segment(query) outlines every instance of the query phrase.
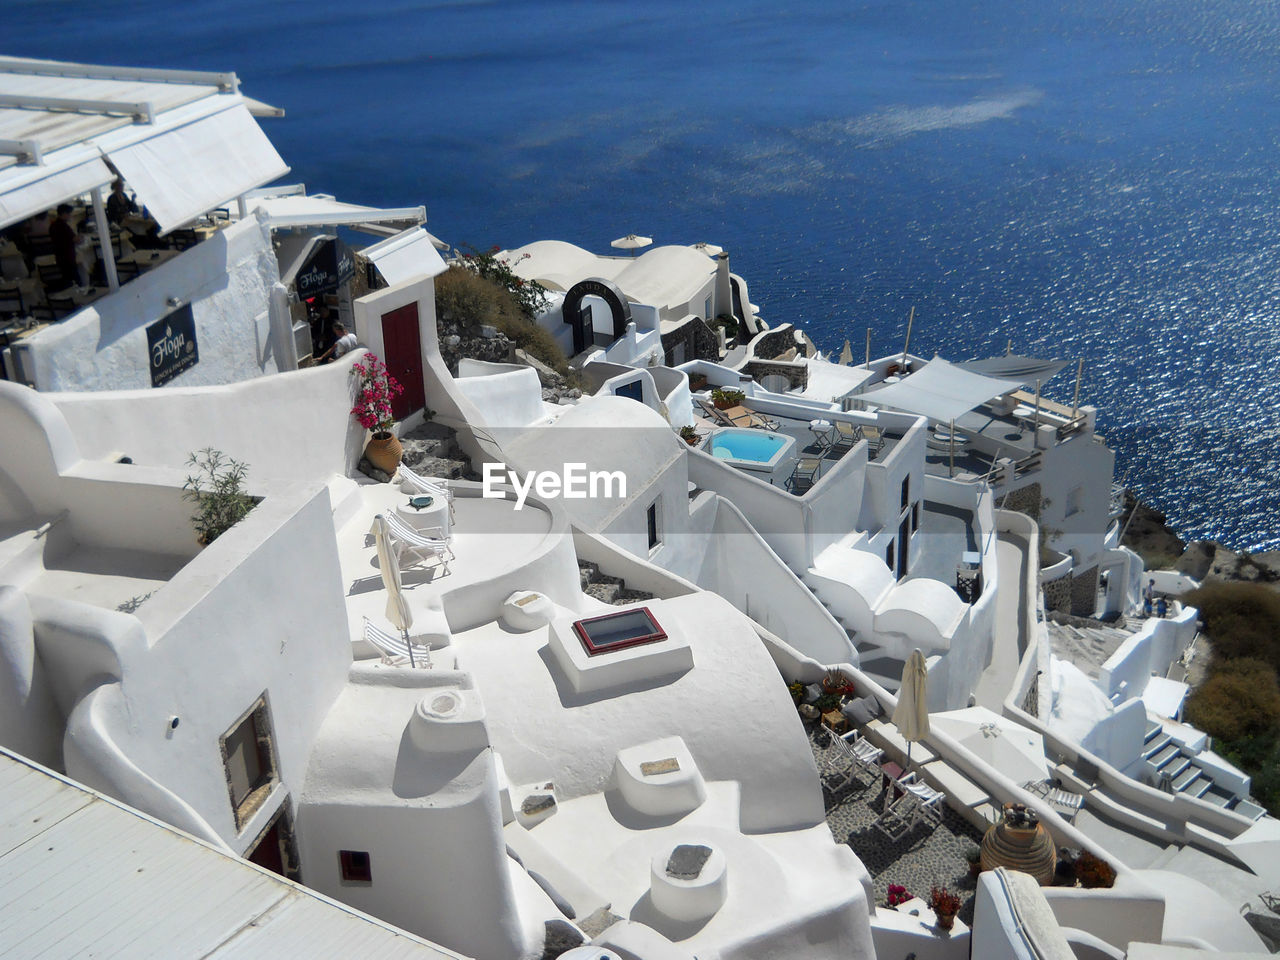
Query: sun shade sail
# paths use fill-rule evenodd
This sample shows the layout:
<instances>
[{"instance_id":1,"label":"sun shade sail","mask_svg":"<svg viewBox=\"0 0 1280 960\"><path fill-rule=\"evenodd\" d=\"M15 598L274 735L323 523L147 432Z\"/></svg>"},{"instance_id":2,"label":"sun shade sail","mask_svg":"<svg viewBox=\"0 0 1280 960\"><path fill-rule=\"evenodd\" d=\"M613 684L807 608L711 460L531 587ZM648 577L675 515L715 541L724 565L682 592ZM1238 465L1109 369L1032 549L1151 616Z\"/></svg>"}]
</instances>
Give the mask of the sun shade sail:
<instances>
[{"instance_id":1,"label":"sun shade sail","mask_svg":"<svg viewBox=\"0 0 1280 960\"><path fill-rule=\"evenodd\" d=\"M243 105L238 105L134 144L107 152L107 157L165 233L285 174L289 169Z\"/></svg>"},{"instance_id":2,"label":"sun shade sail","mask_svg":"<svg viewBox=\"0 0 1280 960\"><path fill-rule=\"evenodd\" d=\"M102 160L95 159L55 172L39 167L8 169L4 181L0 181L0 227L4 227L55 208L58 204L111 182L113 175ZM16 171L29 169L36 174L43 172L45 176L22 177L20 183Z\"/></svg>"},{"instance_id":3,"label":"sun shade sail","mask_svg":"<svg viewBox=\"0 0 1280 960\"><path fill-rule=\"evenodd\" d=\"M860 398L867 402L925 416L938 421L954 420L983 403L1021 387L1021 381L998 379L967 371L936 357L918 371L906 377L898 383L864 393Z\"/></svg>"},{"instance_id":4,"label":"sun shade sail","mask_svg":"<svg viewBox=\"0 0 1280 960\"><path fill-rule=\"evenodd\" d=\"M986 376L1007 379L1019 379L1024 386L1033 386L1036 381L1044 383L1068 365L1069 361L1042 359L1013 354L1009 354L996 357L964 362L956 364L961 369Z\"/></svg>"}]
</instances>

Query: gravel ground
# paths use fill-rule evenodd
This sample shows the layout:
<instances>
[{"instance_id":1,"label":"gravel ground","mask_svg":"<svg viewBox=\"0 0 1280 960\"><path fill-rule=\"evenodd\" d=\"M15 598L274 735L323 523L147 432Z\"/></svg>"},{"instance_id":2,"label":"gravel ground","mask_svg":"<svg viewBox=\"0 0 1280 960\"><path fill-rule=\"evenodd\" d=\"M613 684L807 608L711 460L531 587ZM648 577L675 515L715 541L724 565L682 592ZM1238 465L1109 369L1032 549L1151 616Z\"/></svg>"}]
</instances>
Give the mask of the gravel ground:
<instances>
[{"instance_id":1,"label":"gravel ground","mask_svg":"<svg viewBox=\"0 0 1280 960\"><path fill-rule=\"evenodd\" d=\"M824 791L827 822L836 841L848 843L873 877L878 905L885 905L889 884L900 884L914 895L927 900L931 886L946 886L963 899L959 918L971 924L976 880L970 877L965 854L981 841L983 835L947 807L937 828L919 824L899 840L893 841L872 824L880 816L888 799L882 777L860 772L848 786L837 791ZM810 728L810 742L820 769L825 772L824 762L829 736L825 730Z\"/></svg>"}]
</instances>

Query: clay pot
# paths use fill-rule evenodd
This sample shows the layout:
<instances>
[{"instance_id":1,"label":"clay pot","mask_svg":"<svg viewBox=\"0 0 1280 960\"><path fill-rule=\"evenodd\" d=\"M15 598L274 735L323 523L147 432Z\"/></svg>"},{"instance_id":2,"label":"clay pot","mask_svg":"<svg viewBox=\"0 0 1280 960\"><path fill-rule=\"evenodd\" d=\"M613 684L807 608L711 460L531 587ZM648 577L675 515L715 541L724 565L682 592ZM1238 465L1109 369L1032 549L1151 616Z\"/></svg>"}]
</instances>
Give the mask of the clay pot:
<instances>
[{"instance_id":1,"label":"clay pot","mask_svg":"<svg viewBox=\"0 0 1280 960\"><path fill-rule=\"evenodd\" d=\"M365 449L365 455L371 465L388 474L393 474L400 464L403 453L402 445L396 436L390 432L380 432L373 435Z\"/></svg>"},{"instance_id":2,"label":"clay pot","mask_svg":"<svg viewBox=\"0 0 1280 960\"><path fill-rule=\"evenodd\" d=\"M1004 815L1002 821L988 829L981 845L981 869L988 870L1002 866L1032 875L1041 885L1052 885L1055 872L1057 852L1051 837L1032 812L1022 804L1010 803L1004 805Z\"/></svg>"},{"instance_id":3,"label":"clay pot","mask_svg":"<svg viewBox=\"0 0 1280 960\"><path fill-rule=\"evenodd\" d=\"M952 913L936 913L936 922L939 929L948 931L952 930L956 914Z\"/></svg>"}]
</instances>

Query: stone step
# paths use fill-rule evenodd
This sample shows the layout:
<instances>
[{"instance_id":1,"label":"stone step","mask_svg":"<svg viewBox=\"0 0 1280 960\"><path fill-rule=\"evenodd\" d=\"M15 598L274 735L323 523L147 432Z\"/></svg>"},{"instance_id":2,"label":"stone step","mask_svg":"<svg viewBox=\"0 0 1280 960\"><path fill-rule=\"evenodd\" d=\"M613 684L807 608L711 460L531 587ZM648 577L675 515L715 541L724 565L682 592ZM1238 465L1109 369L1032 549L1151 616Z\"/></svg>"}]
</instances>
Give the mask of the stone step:
<instances>
[{"instance_id":1,"label":"stone step","mask_svg":"<svg viewBox=\"0 0 1280 960\"><path fill-rule=\"evenodd\" d=\"M578 565L580 576L580 587L585 591L587 587L599 572L598 565L592 562L579 560Z\"/></svg>"},{"instance_id":2,"label":"stone step","mask_svg":"<svg viewBox=\"0 0 1280 960\"><path fill-rule=\"evenodd\" d=\"M1161 733L1145 744L1141 755L1146 759L1156 764L1156 762L1153 758L1168 748L1172 748L1172 752L1177 753L1177 747L1167 735Z\"/></svg>"},{"instance_id":3,"label":"stone step","mask_svg":"<svg viewBox=\"0 0 1280 960\"><path fill-rule=\"evenodd\" d=\"M1148 744L1159 734L1163 731L1163 725L1157 722L1148 720L1146 730L1144 736L1144 743Z\"/></svg>"},{"instance_id":4,"label":"stone step","mask_svg":"<svg viewBox=\"0 0 1280 960\"><path fill-rule=\"evenodd\" d=\"M1197 779L1200 777L1200 770L1196 767L1192 765L1188 762L1187 767L1179 774L1174 778L1173 783L1174 790L1178 792L1186 792L1188 787Z\"/></svg>"},{"instance_id":5,"label":"stone step","mask_svg":"<svg viewBox=\"0 0 1280 960\"><path fill-rule=\"evenodd\" d=\"M1167 775L1175 780L1187 770L1191 765L1191 759L1180 753L1158 768L1162 777Z\"/></svg>"},{"instance_id":6,"label":"stone step","mask_svg":"<svg viewBox=\"0 0 1280 960\"><path fill-rule=\"evenodd\" d=\"M1218 807L1225 809L1229 806L1234 797L1225 791L1209 782L1206 786L1206 792L1200 797L1204 800Z\"/></svg>"},{"instance_id":7,"label":"stone step","mask_svg":"<svg viewBox=\"0 0 1280 960\"><path fill-rule=\"evenodd\" d=\"M1211 780L1202 776L1199 780L1192 783L1189 789L1184 792L1198 799L1203 797L1206 792L1212 788L1213 784Z\"/></svg>"},{"instance_id":8,"label":"stone step","mask_svg":"<svg viewBox=\"0 0 1280 960\"><path fill-rule=\"evenodd\" d=\"M1170 742L1153 755L1146 756L1153 765L1159 769L1181 754L1180 753L1178 746Z\"/></svg>"}]
</instances>

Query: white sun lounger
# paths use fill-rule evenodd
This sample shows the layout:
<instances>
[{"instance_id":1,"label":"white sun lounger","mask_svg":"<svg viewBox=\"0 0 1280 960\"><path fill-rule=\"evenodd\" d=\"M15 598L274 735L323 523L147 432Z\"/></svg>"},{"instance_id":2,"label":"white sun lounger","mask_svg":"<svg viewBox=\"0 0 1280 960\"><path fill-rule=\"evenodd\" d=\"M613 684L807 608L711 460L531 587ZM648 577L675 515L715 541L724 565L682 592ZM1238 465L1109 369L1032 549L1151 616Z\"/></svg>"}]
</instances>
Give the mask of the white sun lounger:
<instances>
[{"instance_id":1,"label":"white sun lounger","mask_svg":"<svg viewBox=\"0 0 1280 960\"><path fill-rule=\"evenodd\" d=\"M448 564L454 557L448 538L434 537L414 529L393 513L380 514L385 522L387 531L395 545L398 560L406 555L417 562L423 562L430 558L439 560L445 573L449 573Z\"/></svg>"},{"instance_id":2,"label":"white sun lounger","mask_svg":"<svg viewBox=\"0 0 1280 960\"><path fill-rule=\"evenodd\" d=\"M408 644L402 638L379 627L366 617L363 621L363 639L382 653L382 659L385 664L402 665L412 662L421 667L431 667L429 650L428 646L418 646L411 658Z\"/></svg>"},{"instance_id":3,"label":"white sun lounger","mask_svg":"<svg viewBox=\"0 0 1280 960\"><path fill-rule=\"evenodd\" d=\"M880 773L877 764L883 752L855 732L843 737L832 733L830 743L830 752L827 756L826 767L836 777L844 777L838 783L824 784L833 793L849 784L859 770Z\"/></svg>"}]
</instances>

